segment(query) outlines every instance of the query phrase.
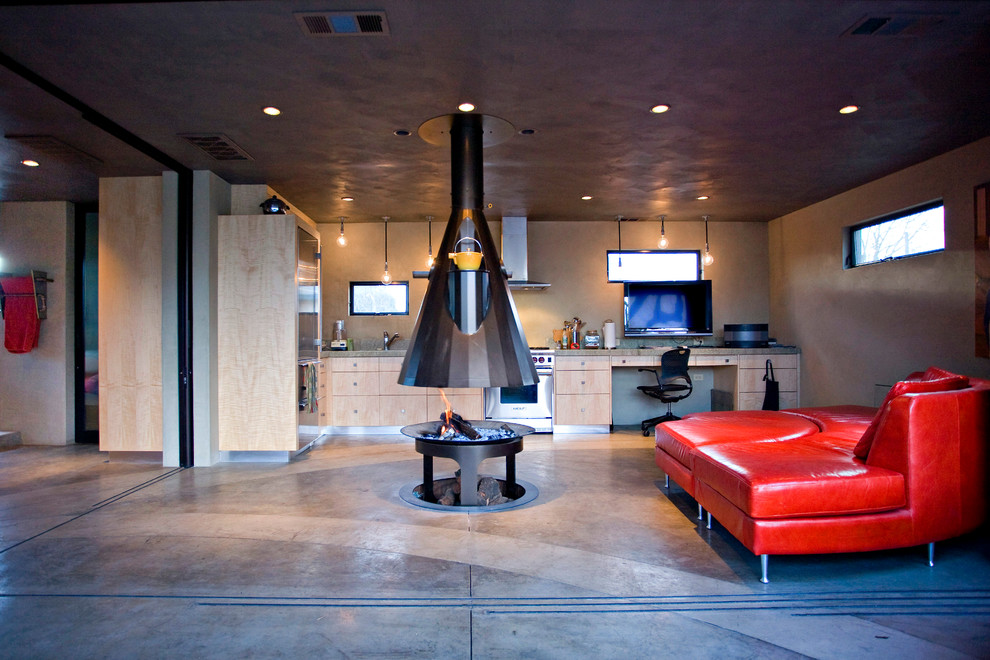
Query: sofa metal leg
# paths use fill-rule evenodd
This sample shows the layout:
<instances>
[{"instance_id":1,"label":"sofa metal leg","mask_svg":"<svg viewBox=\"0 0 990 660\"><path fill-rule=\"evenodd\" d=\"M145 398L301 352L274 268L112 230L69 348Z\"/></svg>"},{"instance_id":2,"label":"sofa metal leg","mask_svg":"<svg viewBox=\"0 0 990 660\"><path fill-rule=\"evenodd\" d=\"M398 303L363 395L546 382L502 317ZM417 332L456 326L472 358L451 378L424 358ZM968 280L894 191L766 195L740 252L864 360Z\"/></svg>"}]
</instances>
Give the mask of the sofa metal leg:
<instances>
[{"instance_id":1,"label":"sofa metal leg","mask_svg":"<svg viewBox=\"0 0 990 660\"><path fill-rule=\"evenodd\" d=\"M936 543L932 542L928 544L928 565L933 568L934 565L934 549Z\"/></svg>"},{"instance_id":2,"label":"sofa metal leg","mask_svg":"<svg viewBox=\"0 0 990 660\"><path fill-rule=\"evenodd\" d=\"M698 519L699 521L703 519L703 508L701 504L699 502L698 507Z\"/></svg>"},{"instance_id":3,"label":"sofa metal leg","mask_svg":"<svg viewBox=\"0 0 990 660\"><path fill-rule=\"evenodd\" d=\"M710 512L711 511L707 512L707 525L706 525L709 530L712 528L712 516Z\"/></svg>"},{"instance_id":4,"label":"sofa metal leg","mask_svg":"<svg viewBox=\"0 0 990 660\"><path fill-rule=\"evenodd\" d=\"M769 555L765 554L760 555L761 567L761 582L765 584L769 583L768 574L768 556Z\"/></svg>"},{"instance_id":5,"label":"sofa metal leg","mask_svg":"<svg viewBox=\"0 0 990 660\"><path fill-rule=\"evenodd\" d=\"M669 490L669 475L665 475L665 484L664 488Z\"/></svg>"}]
</instances>

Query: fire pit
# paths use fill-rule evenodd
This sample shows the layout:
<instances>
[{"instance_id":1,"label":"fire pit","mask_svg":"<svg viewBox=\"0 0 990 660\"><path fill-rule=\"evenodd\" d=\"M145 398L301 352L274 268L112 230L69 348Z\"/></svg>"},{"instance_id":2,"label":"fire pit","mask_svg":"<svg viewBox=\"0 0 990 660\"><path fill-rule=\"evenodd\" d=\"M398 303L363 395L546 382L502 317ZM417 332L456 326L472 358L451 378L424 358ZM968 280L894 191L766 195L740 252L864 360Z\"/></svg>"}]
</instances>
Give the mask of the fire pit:
<instances>
[{"instance_id":1,"label":"fire pit","mask_svg":"<svg viewBox=\"0 0 990 660\"><path fill-rule=\"evenodd\" d=\"M524 495L532 495L525 500L530 502L535 496L535 487L517 482L515 472L515 455L523 449L523 437L534 432L533 427L498 421L468 421L457 418L461 425L454 423L455 433L444 432L445 422L428 422L406 426L401 429L402 433L414 439L416 451L423 455L423 481L421 487L421 500L438 508L434 494L433 457L452 458L460 467L461 476L460 507L479 507L478 480L478 467L484 459L504 456L506 460L506 476L500 493L518 507ZM477 437L471 438L472 430Z\"/></svg>"}]
</instances>

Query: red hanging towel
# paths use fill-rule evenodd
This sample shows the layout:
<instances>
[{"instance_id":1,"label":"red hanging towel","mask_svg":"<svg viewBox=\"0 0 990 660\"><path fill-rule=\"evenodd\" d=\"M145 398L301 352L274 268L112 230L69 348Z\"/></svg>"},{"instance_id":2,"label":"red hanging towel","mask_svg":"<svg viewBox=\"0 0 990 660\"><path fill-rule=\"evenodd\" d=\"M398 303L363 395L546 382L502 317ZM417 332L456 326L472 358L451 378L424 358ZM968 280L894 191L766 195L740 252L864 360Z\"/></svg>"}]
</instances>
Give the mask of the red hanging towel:
<instances>
[{"instance_id":1,"label":"red hanging towel","mask_svg":"<svg viewBox=\"0 0 990 660\"><path fill-rule=\"evenodd\" d=\"M38 346L40 330L40 319L38 318L33 278L30 276L0 278L0 284L5 295L4 310L4 346L11 353L26 353Z\"/></svg>"}]
</instances>

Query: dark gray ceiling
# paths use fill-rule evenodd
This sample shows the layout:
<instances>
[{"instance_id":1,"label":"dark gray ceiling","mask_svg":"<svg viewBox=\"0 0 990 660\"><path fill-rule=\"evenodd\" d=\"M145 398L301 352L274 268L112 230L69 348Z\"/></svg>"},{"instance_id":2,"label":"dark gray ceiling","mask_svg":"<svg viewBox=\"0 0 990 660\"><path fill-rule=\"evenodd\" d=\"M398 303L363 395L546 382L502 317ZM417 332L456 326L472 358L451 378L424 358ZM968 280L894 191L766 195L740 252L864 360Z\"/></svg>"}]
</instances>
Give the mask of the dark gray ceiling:
<instances>
[{"instance_id":1,"label":"dark gray ceiling","mask_svg":"<svg viewBox=\"0 0 990 660\"><path fill-rule=\"evenodd\" d=\"M201 2L17 6L0 8L0 52L189 168L212 170L231 183L268 183L316 221L372 221L384 214L402 222L449 214L449 153L417 137L418 126L466 101L532 135L519 134L485 151L485 187L490 216L527 215L533 221L667 216L670 220L765 221L990 134L990 2L767 0L560 0L552 3L515 0L377 0L373 3L310 2ZM4 68L0 68L0 165L0 200L96 200L98 177L158 173L162 166L83 119L81 113ZM388 36L313 37L304 33L295 11L384 10ZM218 162L185 140L181 134L224 134L252 158ZM13 136L50 136L82 152L56 156ZM892 18L877 34L857 36L847 32L867 17ZM837 111L851 102L863 108L850 116ZM260 111L271 104L284 112L273 119ZM665 115L648 112L658 102L672 106ZM19 165L28 156L43 162L38 169Z\"/></svg>"}]
</instances>

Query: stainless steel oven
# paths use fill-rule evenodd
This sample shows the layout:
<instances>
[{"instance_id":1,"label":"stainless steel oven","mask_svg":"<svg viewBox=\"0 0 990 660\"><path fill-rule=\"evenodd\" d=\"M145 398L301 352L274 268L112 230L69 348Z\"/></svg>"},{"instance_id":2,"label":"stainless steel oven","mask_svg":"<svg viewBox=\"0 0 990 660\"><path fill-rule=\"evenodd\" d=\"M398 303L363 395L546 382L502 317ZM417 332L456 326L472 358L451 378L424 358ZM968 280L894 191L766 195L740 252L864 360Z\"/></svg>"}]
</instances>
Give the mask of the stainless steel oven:
<instances>
[{"instance_id":1,"label":"stainless steel oven","mask_svg":"<svg viewBox=\"0 0 990 660\"><path fill-rule=\"evenodd\" d=\"M538 384L518 387L485 388L485 419L508 421L532 426L537 433L551 433L553 420L553 389L554 351L546 349L530 349L539 379Z\"/></svg>"}]
</instances>

